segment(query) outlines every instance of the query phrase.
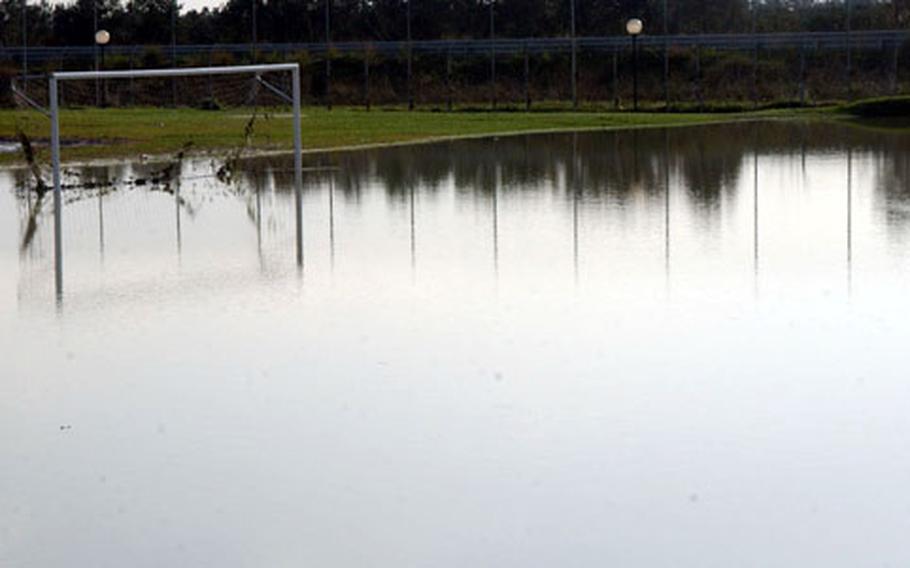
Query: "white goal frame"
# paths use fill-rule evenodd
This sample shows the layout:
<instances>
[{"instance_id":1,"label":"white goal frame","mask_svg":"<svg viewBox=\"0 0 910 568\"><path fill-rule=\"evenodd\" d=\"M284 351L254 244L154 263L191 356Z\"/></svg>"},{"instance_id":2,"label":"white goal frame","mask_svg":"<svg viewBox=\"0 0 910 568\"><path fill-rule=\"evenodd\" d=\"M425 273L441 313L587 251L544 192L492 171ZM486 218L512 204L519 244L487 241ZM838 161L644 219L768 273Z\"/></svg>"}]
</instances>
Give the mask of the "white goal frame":
<instances>
[{"instance_id":1,"label":"white goal frame","mask_svg":"<svg viewBox=\"0 0 910 568\"><path fill-rule=\"evenodd\" d=\"M250 74L256 76L268 72L291 72L292 93L290 99L293 106L294 167L295 187L296 239L296 253L298 266L302 266L303 259L302 204L302 150L301 127L301 96L299 64L295 63L280 64L159 69L96 71L56 72L51 74L49 80L49 97L51 128L51 157L53 173L54 200L55 262L55 287L58 300L62 299L63 283L62 207L62 183L61 178L59 107L58 84L63 81L141 78L158 78L212 75L227 75Z\"/></svg>"}]
</instances>

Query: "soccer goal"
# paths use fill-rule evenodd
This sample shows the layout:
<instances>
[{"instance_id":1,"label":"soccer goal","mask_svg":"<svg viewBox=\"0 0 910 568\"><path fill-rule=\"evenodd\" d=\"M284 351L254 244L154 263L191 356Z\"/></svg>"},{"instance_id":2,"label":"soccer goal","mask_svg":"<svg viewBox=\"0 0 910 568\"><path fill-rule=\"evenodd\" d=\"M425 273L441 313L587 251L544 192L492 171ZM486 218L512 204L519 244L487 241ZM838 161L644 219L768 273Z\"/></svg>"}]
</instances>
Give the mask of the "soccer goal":
<instances>
[{"instance_id":1,"label":"soccer goal","mask_svg":"<svg viewBox=\"0 0 910 568\"><path fill-rule=\"evenodd\" d=\"M293 123L296 244L297 264L303 264L301 99L300 72L298 63L256 65L96 71L59 72L50 74L48 88L49 111L51 123L51 153L54 208L55 284L58 299L62 297L63 285L62 198L60 107L61 109L61 88L64 83L74 86L65 92L68 104L81 104L80 96L91 92L102 108L108 107L107 97L127 99L129 104L148 105L149 93L169 92L173 96L172 104L177 105L178 80L190 80L190 85L198 90L187 95L200 100L205 100L199 89L207 90L213 102L212 92L224 93L224 81L216 88L212 87L216 78L242 77L234 93L241 93L249 101L264 96L269 96L293 107ZM280 85L265 78L290 75L290 93ZM109 95L107 82L118 81L129 85ZM138 81L156 81L154 88L136 89L134 84ZM135 100L144 95L147 100Z\"/></svg>"}]
</instances>

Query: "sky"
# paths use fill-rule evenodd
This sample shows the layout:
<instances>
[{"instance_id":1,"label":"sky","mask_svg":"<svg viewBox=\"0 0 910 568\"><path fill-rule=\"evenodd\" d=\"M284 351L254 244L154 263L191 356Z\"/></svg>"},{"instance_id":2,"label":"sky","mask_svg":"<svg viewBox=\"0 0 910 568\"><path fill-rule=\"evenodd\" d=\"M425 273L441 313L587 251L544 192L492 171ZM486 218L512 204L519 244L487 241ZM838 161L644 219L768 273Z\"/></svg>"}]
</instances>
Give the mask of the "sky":
<instances>
[{"instance_id":1,"label":"sky","mask_svg":"<svg viewBox=\"0 0 910 568\"><path fill-rule=\"evenodd\" d=\"M210 7L210 8L222 5L226 2L222 0L182 0L181 4L183 11L200 10L206 7Z\"/></svg>"},{"instance_id":2,"label":"sky","mask_svg":"<svg viewBox=\"0 0 910 568\"><path fill-rule=\"evenodd\" d=\"M200 10L206 7L212 8L224 4L224 0L180 0L180 4L183 12L194 10Z\"/></svg>"},{"instance_id":3,"label":"sky","mask_svg":"<svg viewBox=\"0 0 910 568\"><path fill-rule=\"evenodd\" d=\"M225 0L178 0L182 12L187 12L193 10L200 10L206 7L211 8L222 5L227 1ZM68 4L73 2L73 0L51 0L50 4Z\"/></svg>"}]
</instances>

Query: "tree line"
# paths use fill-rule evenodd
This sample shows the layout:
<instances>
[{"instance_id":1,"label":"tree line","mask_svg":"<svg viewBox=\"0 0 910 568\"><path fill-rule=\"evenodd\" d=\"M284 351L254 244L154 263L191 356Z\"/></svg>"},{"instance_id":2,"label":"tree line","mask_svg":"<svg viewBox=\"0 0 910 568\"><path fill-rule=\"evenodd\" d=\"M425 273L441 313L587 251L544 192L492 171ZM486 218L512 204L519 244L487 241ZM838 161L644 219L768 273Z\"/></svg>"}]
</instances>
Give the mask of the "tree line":
<instances>
[{"instance_id":1,"label":"tree line","mask_svg":"<svg viewBox=\"0 0 910 568\"><path fill-rule=\"evenodd\" d=\"M110 30L114 44L168 44L174 38L181 44L251 43L254 34L258 42L381 41L406 39L409 18L413 40L464 38L488 38L491 34L491 1L496 37L551 37L571 35L572 0L229 0L218 7L186 11L174 0L80 0L59 4L43 0L0 0L0 45L17 47L23 43L23 27L30 46L91 45L96 27ZM732 33L800 31L835 31L847 29L892 29L905 27L910 20L910 0L574 0L576 34L584 37L623 34L623 24L629 17L640 17L646 24L645 33L662 34L666 25L668 33ZM328 20L331 33L325 33Z\"/></svg>"}]
</instances>

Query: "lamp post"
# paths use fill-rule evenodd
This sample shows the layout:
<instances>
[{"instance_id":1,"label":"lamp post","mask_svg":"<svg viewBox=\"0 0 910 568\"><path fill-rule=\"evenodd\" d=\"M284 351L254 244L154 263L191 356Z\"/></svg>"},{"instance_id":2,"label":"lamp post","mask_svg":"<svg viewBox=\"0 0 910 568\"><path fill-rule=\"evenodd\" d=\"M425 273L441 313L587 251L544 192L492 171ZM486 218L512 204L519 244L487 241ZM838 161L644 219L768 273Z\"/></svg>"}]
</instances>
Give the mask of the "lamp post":
<instances>
[{"instance_id":1,"label":"lamp post","mask_svg":"<svg viewBox=\"0 0 910 568\"><path fill-rule=\"evenodd\" d=\"M846 0L846 64L847 86L847 97L851 102L853 98L852 85L852 45L851 41L852 25L852 4L851 0Z\"/></svg>"},{"instance_id":2,"label":"lamp post","mask_svg":"<svg viewBox=\"0 0 910 568\"><path fill-rule=\"evenodd\" d=\"M27 93L28 87L28 41L27 4L26 0L22 0L21 5L21 20L22 52L22 85L23 91Z\"/></svg>"},{"instance_id":3,"label":"lamp post","mask_svg":"<svg viewBox=\"0 0 910 568\"><path fill-rule=\"evenodd\" d=\"M489 0L489 22L491 47L490 56L490 95L491 109L496 110L497 103L496 90L496 48L495 39L496 41L495 14L496 0Z\"/></svg>"},{"instance_id":4,"label":"lamp post","mask_svg":"<svg viewBox=\"0 0 910 568\"><path fill-rule=\"evenodd\" d=\"M251 51L251 59L254 65L256 62L257 55L256 53L258 40L258 25L257 8L258 0L252 0L251 5L251 42L252 46Z\"/></svg>"},{"instance_id":5,"label":"lamp post","mask_svg":"<svg viewBox=\"0 0 910 568\"><path fill-rule=\"evenodd\" d=\"M633 53L633 110L638 111L638 54L637 39L643 30L643 24L641 20L637 18L632 18L627 21L626 26L626 33L631 36Z\"/></svg>"},{"instance_id":6,"label":"lamp post","mask_svg":"<svg viewBox=\"0 0 910 568\"><path fill-rule=\"evenodd\" d=\"M95 43L100 48L101 60L100 70L104 70L105 64L105 48L110 40L110 33L103 29L97 31L95 34ZM101 107L106 107L106 81L102 81L101 98Z\"/></svg>"},{"instance_id":7,"label":"lamp post","mask_svg":"<svg viewBox=\"0 0 910 568\"><path fill-rule=\"evenodd\" d=\"M411 0L407 0L406 7L406 27L407 49L407 86L408 110L413 111L415 107L412 80L413 53L412 38L412 23Z\"/></svg>"},{"instance_id":8,"label":"lamp post","mask_svg":"<svg viewBox=\"0 0 910 568\"><path fill-rule=\"evenodd\" d=\"M92 28L97 33L99 29L98 6L98 0L92 0L92 10L93 24ZM96 40L93 45L93 53L94 67L95 71L99 71L99 45ZM101 102L101 96L100 81L97 77L95 80L95 102L96 106L100 106Z\"/></svg>"},{"instance_id":9,"label":"lamp post","mask_svg":"<svg viewBox=\"0 0 910 568\"><path fill-rule=\"evenodd\" d=\"M670 108L669 79L669 9L668 0L663 0L663 24L664 46L663 92L665 101L665 112L669 112Z\"/></svg>"},{"instance_id":10,"label":"lamp post","mask_svg":"<svg viewBox=\"0 0 910 568\"><path fill-rule=\"evenodd\" d=\"M577 79L578 75L577 68L577 50L576 17L576 0L570 0L570 22L571 44L571 93L573 110L576 110L578 106L577 85Z\"/></svg>"},{"instance_id":11,"label":"lamp post","mask_svg":"<svg viewBox=\"0 0 910 568\"><path fill-rule=\"evenodd\" d=\"M177 68L177 26L179 6L176 0L171 0L170 5L170 20L171 36L170 40L171 56L171 68ZM171 87L172 105L176 108L178 99L177 90L177 78L176 76L171 79Z\"/></svg>"},{"instance_id":12,"label":"lamp post","mask_svg":"<svg viewBox=\"0 0 910 568\"><path fill-rule=\"evenodd\" d=\"M332 110L332 93L331 89L332 75L332 62L331 43L332 39L331 28L331 4L330 0L325 0L324 5L324 20L326 48L325 57L325 71L326 81L325 90L326 106L327 110Z\"/></svg>"}]
</instances>

